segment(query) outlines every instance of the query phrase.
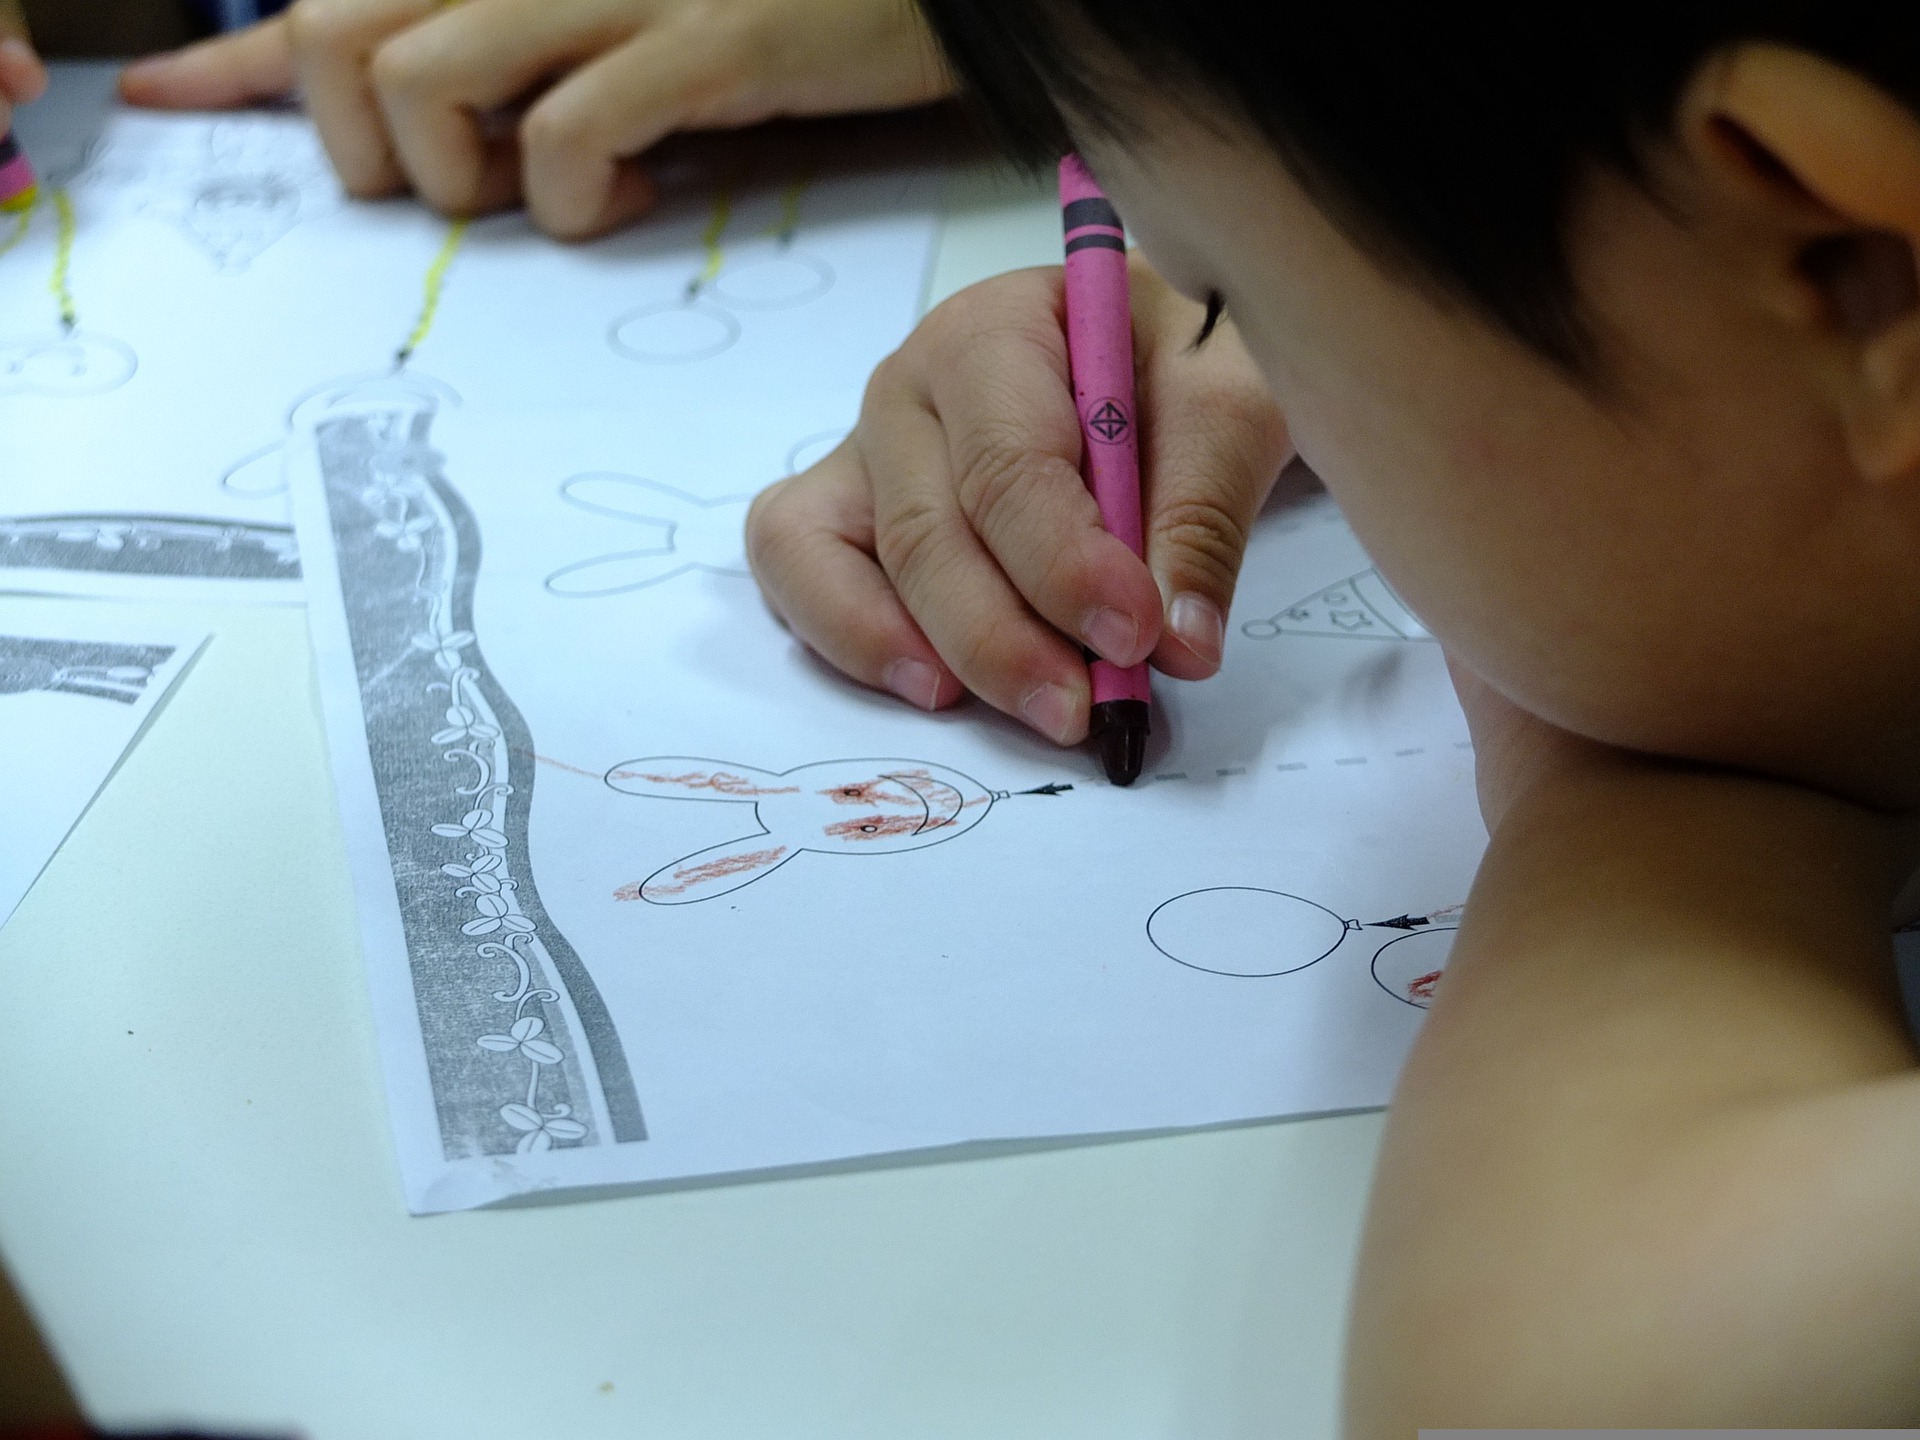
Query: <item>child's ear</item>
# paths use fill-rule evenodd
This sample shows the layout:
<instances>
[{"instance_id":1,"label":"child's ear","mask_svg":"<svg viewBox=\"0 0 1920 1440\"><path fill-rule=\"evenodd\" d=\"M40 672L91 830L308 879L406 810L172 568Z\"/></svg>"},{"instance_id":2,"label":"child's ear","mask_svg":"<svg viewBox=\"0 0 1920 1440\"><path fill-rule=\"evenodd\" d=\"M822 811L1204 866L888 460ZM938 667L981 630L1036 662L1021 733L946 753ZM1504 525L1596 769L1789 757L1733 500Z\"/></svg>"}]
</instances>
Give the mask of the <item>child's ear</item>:
<instances>
[{"instance_id":1,"label":"child's ear","mask_svg":"<svg viewBox=\"0 0 1920 1440\"><path fill-rule=\"evenodd\" d=\"M1701 200L1726 223L1717 228L1733 253L1735 279L1763 311L1806 338L1861 478L1879 483L1920 475L1920 115L1872 81L1840 65L1791 47L1756 42L1717 56L1694 76L1678 107L1678 139L1705 189Z\"/></svg>"}]
</instances>

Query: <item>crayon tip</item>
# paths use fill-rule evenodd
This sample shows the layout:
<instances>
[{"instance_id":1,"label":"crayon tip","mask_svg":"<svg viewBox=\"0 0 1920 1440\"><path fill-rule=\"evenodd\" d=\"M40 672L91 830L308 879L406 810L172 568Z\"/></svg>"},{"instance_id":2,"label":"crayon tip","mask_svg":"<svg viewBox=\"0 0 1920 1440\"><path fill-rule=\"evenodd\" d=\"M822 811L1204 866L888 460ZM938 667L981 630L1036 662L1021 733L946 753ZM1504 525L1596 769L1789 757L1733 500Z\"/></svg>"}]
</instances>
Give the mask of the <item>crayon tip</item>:
<instances>
[{"instance_id":1,"label":"crayon tip","mask_svg":"<svg viewBox=\"0 0 1920 1440\"><path fill-rule=\"evenodd\" d=\"M1149 705L1140 700L1118 700L1098 703L1092 707L1090 733L1099 746L1103 767L1110 782L1121 787L1129 786L1137 780L1144 767L1146 745L1150 730Z\"/></svg>"},{"instance_id":2,"label":"crayon tip","mask_svg":"<svg viewBox=\"0 0 1920 1440\"><path fill-rule=\"evenodd\" d=\"M0 213L18 214L29 211L37 204L38 194L38 185L30 183L22 190L12 195L0 200Z\"/></svg>"}]
</instances>

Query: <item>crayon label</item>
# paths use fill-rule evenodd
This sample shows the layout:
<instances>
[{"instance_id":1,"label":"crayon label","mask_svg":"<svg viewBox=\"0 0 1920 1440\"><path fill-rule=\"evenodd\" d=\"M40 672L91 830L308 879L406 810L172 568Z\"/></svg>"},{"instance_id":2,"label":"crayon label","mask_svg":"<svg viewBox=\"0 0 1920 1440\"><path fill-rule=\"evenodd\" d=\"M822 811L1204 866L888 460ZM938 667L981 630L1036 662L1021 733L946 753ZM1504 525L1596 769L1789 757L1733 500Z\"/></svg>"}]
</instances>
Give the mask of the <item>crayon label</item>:
<instances>
[{"instance_id":1,"label":"crayon label","mask_svg":"<svg viewBox=\"0 0 1920 1440\"><path fill-rule=\"evenodd\" d=\"M1094 402L1087 413L1085 424L1088 433L1101 442L1112 445L1124 444L1130 439L1133 426L1128 408L1119 398L1105 397Z\"/></svg>"}]
</instances>

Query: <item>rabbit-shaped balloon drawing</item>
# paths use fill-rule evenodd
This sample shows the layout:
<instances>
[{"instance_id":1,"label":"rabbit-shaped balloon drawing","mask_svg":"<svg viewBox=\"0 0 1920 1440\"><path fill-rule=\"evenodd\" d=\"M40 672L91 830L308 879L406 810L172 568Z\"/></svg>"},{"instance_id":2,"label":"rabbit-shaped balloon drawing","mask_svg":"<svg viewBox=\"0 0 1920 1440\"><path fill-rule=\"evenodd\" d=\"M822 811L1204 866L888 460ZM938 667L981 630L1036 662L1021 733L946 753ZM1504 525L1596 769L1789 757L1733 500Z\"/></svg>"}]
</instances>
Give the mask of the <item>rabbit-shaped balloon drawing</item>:
<instances>
[{"instance_id":1,"label":"rabbit-shaped balloon drawing","mask_svg":"<svg viewBox=\"0 0 1920 1440\"><path fill-rule=\"evenodd\" d=\"M730 893L763 877L803 852L836 855L890 854L920 849L956 838L978 824L996 802L1010 797L1010 792L990 790L959 771L921 761L872 758L820 762L777 773L728 762L686 757L656 757L623 762L606 773L606 784L631 796L751 805L758 832L680 858L640 882L621 887L614 898L666 905L692 903ZM1057 795L1073 787L1054 783L1018 794Z\"/></svg>"}]
</instances>

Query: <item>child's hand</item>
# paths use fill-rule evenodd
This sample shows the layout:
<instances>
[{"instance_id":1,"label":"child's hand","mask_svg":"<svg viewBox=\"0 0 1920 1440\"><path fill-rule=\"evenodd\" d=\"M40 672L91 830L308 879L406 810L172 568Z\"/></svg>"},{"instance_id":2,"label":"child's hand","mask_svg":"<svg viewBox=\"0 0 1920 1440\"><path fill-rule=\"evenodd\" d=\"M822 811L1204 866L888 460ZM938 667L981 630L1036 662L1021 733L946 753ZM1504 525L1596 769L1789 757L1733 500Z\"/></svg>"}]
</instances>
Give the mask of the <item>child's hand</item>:
<instances>
[{"instance_id":1,"label":"child's hand","mask_svg":"<svg viewBox=\"0 0 1920 1440\"><path fill-rule=\"evenodd\" d=\"M1060 269L1027 270L985 281L941 304L873 375L855 434L819 465L764 492L748 515L748 552L766 597L803 641L851 677L931 710L951 705L969 691L1063 745L1086 735L1091 691L1082 644L1120 665L1147 659L1177 678L1204 679L1220 666L1226 615L1250 525L1289 452L1285 427L1250 359L1228 328L1194 352L1202 312L1136 261L1133 292L1148 554L1146 564L1104 530L1078 469L1081 439L1069 385Z\"/></svg>"},{"instance_id":2,"label":"child's hand","mask_svg":"<svg viewBox=\"0 0 1920 1440\"><path fill-rule=\"evenodd\" d=\"M738 127L777 117L903 107L943 97L952 86L914 7L897 0L433 0L298 0L285 16L128 67L121 88L130 103L168 108L221 108L282 96L299 86L341 180L353 195L376 198L410 186L442 212L470 215L524 201L537 224L561 238L582 238L617 228L650 208L655 190L643 169L626 162L675 129ZM538 94L516 120L501 119Z\"/></svg>"},{"instance_id":3,"label":"child's hand","mask_svg":"<svg viewBox=\"0 0 1920 1440\"><path fill-rule=\"evenodd\" d=\"M31 46L24 20L14 0L0 0L0 137L12 127L12 107L38 99L47 87L47 71Z\"/></svg>"}]
</instances>

